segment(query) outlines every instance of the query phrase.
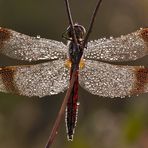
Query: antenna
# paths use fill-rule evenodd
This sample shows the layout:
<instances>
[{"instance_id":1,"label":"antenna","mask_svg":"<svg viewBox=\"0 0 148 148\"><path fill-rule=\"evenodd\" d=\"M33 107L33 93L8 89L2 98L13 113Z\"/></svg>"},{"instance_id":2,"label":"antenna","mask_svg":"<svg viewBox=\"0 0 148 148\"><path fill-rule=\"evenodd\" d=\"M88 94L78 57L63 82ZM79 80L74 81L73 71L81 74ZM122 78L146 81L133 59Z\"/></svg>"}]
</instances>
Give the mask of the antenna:
<instances>
[{"instance_id":1,"label":"antenna","mask_svg":"<svg viewBox=\"0 0 148 148\"><path fill-rule=\"evenodd\" d=\"M77 42L76 33L75 33L73 21L70 8L69 4L69 0L65 0L66 8L68 16L69 24L72 29L73 37L72 37L74 42L76 43L77 46Z\"/></svg>"},{"instance_id":2,"label":"antenna","mask_svg":"<svg viewBox=\"0 0 148 148\"><path fill-rule=\"evenodd\" d=\"M91 19L88 30L83 43L83 46L84 48L88 40L89 36L92 31L93 26L96 16L97 13L99 8L100 8L100 7L102 0L98 0L96 7L94 10L93 14L92 15Z\"/></svg>"}]
</instances>

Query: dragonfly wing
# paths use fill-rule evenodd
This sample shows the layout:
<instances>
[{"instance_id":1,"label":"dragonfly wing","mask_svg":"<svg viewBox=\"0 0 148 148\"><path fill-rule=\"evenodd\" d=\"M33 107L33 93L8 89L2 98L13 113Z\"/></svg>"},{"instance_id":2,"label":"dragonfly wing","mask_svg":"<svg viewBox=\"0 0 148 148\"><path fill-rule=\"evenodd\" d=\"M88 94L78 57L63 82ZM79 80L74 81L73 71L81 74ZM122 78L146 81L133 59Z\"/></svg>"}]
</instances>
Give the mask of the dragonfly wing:
<instances>
[{"instance_id":1,"label":"dragonfly wing","mask_svg":"<svg viewBox=\"0 0 148 148\"><path fill-rule=\"evenodd\" d=\"M146 55L148 55L148 28L144 29L141 29L133 33L116 38L105 39L101 39L94 41L89 42L87 48L84 52L84 58L87 59L99 60L108 61L116 61L120 62L125 61L130 61L135 60L141 58Z\"/></svg>"},{"instance_id":2,"label":"dragonfly wing","mask_svg":"<svg viewBox=\"0 0 148 148\"><path fill-rule=\"evenodd\" d=\"M0 70L0 91L2 92L20 94L18 95L30 96L28 97L37 96L42 97L48 95L52 95L57 94L64 91L68 87L69 81L69 70L64 67L64 61L62 60L55 60L57 61L48 62L40 64L32 65L15 66L1 67Z\"/></svg>"},{"instance_id":3,"label":"dragonfly wing","mask_svg":"<svg viewBox=\"0 0 148 148\"><path fill-rule=\"evenodd\" d=\"M85 89L91 93L95 95L97 95L107 97L113 97L111 98L118 97L123 97L140 94L140 93L144 93L148 92L148 68L146 68L138 66L125 66L115 65L94 61L86 60L85 66L84 68L80 70L80 85Z\"/></svg>"},{"instance_id":4,"label":"dragonfly wing","mask_svg":"<svg viewBox=\"0 0 148 148\"><path fill-rule=\"evenodd\" d=\"M67 46L65 45L61 42L56 41L42 38L38 37L31 37L27 35L22 34L12 30L4 28L0 28L0 53L1 53L15 59L22 60L31 61L44 60L49 59L47 60L58 59L66 59L67 55Z\"/></svg>"}]
</instances>

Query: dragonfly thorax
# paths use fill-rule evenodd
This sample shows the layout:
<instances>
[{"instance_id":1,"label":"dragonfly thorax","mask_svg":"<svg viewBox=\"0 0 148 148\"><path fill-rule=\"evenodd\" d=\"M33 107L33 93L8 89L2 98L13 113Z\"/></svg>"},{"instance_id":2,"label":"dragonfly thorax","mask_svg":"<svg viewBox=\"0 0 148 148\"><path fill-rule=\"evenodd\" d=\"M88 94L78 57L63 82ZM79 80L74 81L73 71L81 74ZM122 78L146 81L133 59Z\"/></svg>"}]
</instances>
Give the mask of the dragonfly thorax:
<instances>
[{"instance_id":1,"label":"dragonfly thorax","mask_svg":"<svg viewBox=\"0 0 148 148\"><path fill-rule=\"evenodd\" d=\"M78 45L71 41L69 45L69 58L72 64L72 68L73 66L76 67L74 66L79 65L79 63L83 54L83 47L82 49L81 44L78 44Z\"/></svg>"},{"instance_id":2,"label":"dragonfly thorax","mask_svg":"<svg viewBox=\"0 0 148 148\"><path fill-rule=\"evenodd\" d=\"M84 50L83 43L84 37L86 32L84 27L83 26L78 24L74 24L74 29L76 37L77 43L76 43L72 40L73 38L73 32L72 27L69 26L67 29L66 34L67 32L67 35L70 40L69 45L69 58L71 62L71 66L69 67L73 67L72 70L75 66L76 68L78 64L79 66L79 63L83 54L83 48Z\"/></svg>"}]
</instances>

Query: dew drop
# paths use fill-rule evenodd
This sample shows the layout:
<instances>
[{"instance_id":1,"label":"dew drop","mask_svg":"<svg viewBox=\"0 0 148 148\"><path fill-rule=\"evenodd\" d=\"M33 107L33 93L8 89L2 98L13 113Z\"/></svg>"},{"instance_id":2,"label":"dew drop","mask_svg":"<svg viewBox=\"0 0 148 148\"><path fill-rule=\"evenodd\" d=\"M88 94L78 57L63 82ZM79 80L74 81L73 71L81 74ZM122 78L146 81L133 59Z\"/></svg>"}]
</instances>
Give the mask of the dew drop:
<instances>
[{"instance_id":1,"label":"dew drop","mask_svg":"<svg viewBox=\"0 0 148 148\"><path fill-rule=\"evenodd\" d=\"M80 102L77 102L77 106L81 105L80 104Z\"/></svg>"},{"instance_id":2,"label":"dew drop","mask_svg":"<svg viewBox=\"0 0 148 148\"><path fill-rule=\"evenodd\" d=\"M35 38L40 39L41 38L40 35L36 35L38 36Z\"/></svg>"}]
</instances>

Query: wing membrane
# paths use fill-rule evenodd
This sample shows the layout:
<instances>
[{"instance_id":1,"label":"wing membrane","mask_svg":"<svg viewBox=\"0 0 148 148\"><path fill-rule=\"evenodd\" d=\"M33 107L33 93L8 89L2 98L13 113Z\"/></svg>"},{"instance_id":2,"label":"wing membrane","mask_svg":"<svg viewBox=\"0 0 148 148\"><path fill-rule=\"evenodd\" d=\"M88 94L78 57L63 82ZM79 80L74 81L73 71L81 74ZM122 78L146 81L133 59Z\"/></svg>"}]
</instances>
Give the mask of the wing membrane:
<instances>
[{"instance_id":1,"label":"wing membrane","mask_svg":"<svg viewBox=\"0 0 148 148\"><path fill-rule=\"evenodd\" d=\"M1 53L15 59L21 60L32 61L42 60L49 59L65 59L67 56L67 46L65 45L61 42L56 41L42 38L36 37L31 37L17 32L9 29L4 28L0 28L0 53Z\"/></svg>"},{"instance_id":2,"label":"wing membrane","mask_svg":"<svg viewBox=\"0 0 148 148\"><path fill-rule=\"evenodd\" d=\"M10 67L6 67L0 68L0 91L5 92L15 93L17 94L31 97L32 96L37 96L42 97L48 95L52 95L57 94L64 91L68 86L69 82L69 70L65 68L64 67L64 61L60 60L55 60L57 61L50 62L34 65L14 66Z\"/></svg>"},{"instance_id":3,"label":"wing membrane","mask_svg":"<svg viewBox=\"0 0 148 148\"><path fill-rule=\"evenodd\" d=\"M113 97L111 98L118 97L122 97L134 95L148 92L148 68L146 68L138 66L122 66L109 64L96 61L94 61L86 60L85 67L81 70L80 71L80 85L85 89L91 93L95 95L97 95L107 97Z\"/></svg>"},{"instance_id":4,"label":"wing membrane","mask_svg":"<svg viewBox=\"0 0 148 148\"><path fill-rule=\"evenodd\" d=\"M87 59L99 60L108 61L116 61L120 62L125 61L130 61L135 60L141 58L146 55L148 55L148 28L144 29L141 29L133 33L116 38L105 39L101 39L94 41L92 41L88 43L88 47L84 52L84 58Z\"/></svg>"}]
</instances>

